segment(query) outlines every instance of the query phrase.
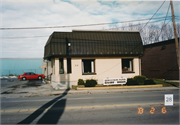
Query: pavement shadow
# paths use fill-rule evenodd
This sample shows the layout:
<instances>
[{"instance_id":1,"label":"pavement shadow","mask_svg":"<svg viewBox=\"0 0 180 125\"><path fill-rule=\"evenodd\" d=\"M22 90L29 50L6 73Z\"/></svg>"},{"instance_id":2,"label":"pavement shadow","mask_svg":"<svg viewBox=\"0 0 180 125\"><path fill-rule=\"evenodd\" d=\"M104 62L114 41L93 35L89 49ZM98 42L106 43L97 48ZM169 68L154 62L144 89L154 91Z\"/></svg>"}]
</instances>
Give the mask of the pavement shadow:
<instances>
[{"instance_id":1,"label":"pavement shadow","mask_svg":"<svg viewBox=\"0 0 180 125\"><path fill-rule=\"evenodd\" d=\"M56 103L42 116L37 123L38 124L57 124L63 113L65 108L66 103L66 99L63 99L61 100Z\"/></svg>"},{"instance_id":2,"label":"pavement shadow","mask_svg":"<svg viewBox=\"0 0 180 125\"><path fill-rule=\"evenodd\" d=\"M70 78L69 74L65 71L64 70L64 65L65 61L60 63L61 69L63 69L63 74L60 75L60 80L59 78L60 84L62 81L66 81L64 82L67 83L67 88L62 95L48 102L42 106L26 118L18 123L16 124L30 124L44 112L45 112L41 118L40 118L36 124L57 124L63 113L66 105L66 99L60 99L62 98L67 95L67 94L70 89ZM56 59L52 60L55 64L55 60ZM29 83L31 83L30 80ZM34 82L35 81L31 82L34 83Z\"/></svg>"},{"instance_id":3,"label":"pavement shadow","mask_svg":"<svg viewBox=\"0 0 180 125\"><path fill-rule=\"evenodd\" d=\"M26 118L18 123L16 124L30 124L38 117L46 110L51 106L52 106L39 120L37 123L38 124L56 124L58 122L64 111L66 103L66 99L58 100L60 99L67 95L67 94L69 90L70 89L66 89L64 93L60 96L48 102L42 106Z\"/></svg>"}]
</instances>

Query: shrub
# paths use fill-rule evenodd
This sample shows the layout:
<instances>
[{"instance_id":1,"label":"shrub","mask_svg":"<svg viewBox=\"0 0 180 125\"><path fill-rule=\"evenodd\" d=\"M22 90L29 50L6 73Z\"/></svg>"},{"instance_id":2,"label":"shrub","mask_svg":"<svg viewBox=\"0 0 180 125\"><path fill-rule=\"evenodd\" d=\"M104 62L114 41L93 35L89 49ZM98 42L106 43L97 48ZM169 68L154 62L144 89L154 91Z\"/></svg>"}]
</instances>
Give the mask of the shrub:
<instances>
[{"instance_id":1,"label":"shrub","mask_svg":"<svg viewBox=\"0 0 180 125\"><path fill-rule=\"evenodd\" d=\"M156 84L153 79L148 79L150 80L145 80L144 85L155 85Z\"/></svg>"},{"instance_id":2,"label":"shrub","mask_svg":"<svg viewBox=\"0 0 180 125\"><path fill-rule=\"evenodd\" d=\"M85 85L84 80L82 79L78 79L78 85Z\"/></svg>"},{"instance_id":3,"label":"shrub","mask_svg":"<svg viewBox=\"0 0 180 125\"><path fill-rule=\"evenodd\" d=\"M85 85L85 87L95 87L97 84L97 80L93 79L87 79Z\"/></svg>"},{"instance_id":4,"label":"shrub","mask_svg":"<svg viewBox=\"0 0 180 125\"><path fill-rule=\"evenodd\" d=\"M144 76L134 76L133 79L134 80L138 82L140 84L138 85L143 85L146 79L146 77Z\"/></svg>"},{"instance_id":5,"label":"shrub","mask_svg":"<svg viewBox=\"0 0 180 125\"><path fill-rule=\"evenodd\" d=\"M127 83L125 84L130 85L138 85L138 82L132 79L127 79Z\"/></svg>"},{"instance_id":6,"label":"shrub","mask_svg":"<svg viewBox=\"0 0 180 125\"><path fill-rule=\"evenodd\" d=\"M9 74L9 76L15 76L13 74Z\"/></svg>"}]
</instances>

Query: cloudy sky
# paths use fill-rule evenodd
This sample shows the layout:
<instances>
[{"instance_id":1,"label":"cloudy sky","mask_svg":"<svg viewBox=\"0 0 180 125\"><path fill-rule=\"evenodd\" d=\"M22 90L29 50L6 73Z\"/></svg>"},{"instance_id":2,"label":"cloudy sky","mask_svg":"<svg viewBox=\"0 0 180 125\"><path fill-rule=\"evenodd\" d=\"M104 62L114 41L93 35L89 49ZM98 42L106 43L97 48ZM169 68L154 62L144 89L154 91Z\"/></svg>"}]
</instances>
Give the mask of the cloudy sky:
<instances>
[{"instance_id":1,"label":"cloudy sky","mask_svg":"<svg viewBox=\"0 0 180 125\"><path fill-rule=\"evenodd\" d=\"M101 25L91 26L71 27L51 28L50 27L66 26L79 25L91 24L108 23L128 21L134 20L149 19L157 10L161 5L164 1L138 1L106 0L1 0L0 9L0 29L1 27L0 34L0 58L43 58L45 44L49 36L55 31L67 31L71 32L73 28L74 29L86 29L101 30L105 29L107 30L113 27L120 27L123 23ZM167 12L170 1L166 0L166 1L158 12L153 18L161 17L165 17ZM174 1L174 6L175 16L180 16L180 1ZM1 29L3 28L32 28L30 29ZM170 10L168 16L172 15ZM41 29L37 29L37 27L44 27ZM140 23L145 23L149 20L144 20L146 21ZM162 22L165 19L161 19ZM158 21L157 19L153 21Z\"/></svg>"}]
</instances>

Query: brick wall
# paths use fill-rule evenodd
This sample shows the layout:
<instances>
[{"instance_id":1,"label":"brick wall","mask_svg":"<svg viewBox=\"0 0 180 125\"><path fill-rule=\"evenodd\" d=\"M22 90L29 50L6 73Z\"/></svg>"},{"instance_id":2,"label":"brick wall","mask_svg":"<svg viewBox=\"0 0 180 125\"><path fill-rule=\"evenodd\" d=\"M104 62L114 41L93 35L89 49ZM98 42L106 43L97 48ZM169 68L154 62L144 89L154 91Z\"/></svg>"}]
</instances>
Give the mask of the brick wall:
<instances>
[{"instance_id":1,"label":"brick wall","mask_svg":"<svg viewBox=\"0 0 180 125\"><path fill-rule=\"evenodd\" d=\"M175 45L175 41L173 40L169 40L169 43L168 41L162 42L152 45L145 45L144 48L144 54L142 58L142 75L144 75L148 78L169 79L167 80L178 80L179 78L179 74L177 62L176 52Z\"/></svg>"}]
</instances>

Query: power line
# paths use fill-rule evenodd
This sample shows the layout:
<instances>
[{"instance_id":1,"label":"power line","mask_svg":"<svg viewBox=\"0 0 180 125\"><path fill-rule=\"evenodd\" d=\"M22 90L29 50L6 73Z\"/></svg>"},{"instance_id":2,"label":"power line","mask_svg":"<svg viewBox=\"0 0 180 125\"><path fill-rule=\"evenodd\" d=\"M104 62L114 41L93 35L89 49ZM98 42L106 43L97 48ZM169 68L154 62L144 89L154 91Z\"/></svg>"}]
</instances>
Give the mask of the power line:
<instances>
[{"instance_id":1,"label":"power line","mask_svg":"<svg viewBox=\"0 0 180 125\"><path fill-rule=\"evenodd\" d=\"M180 17L175 17L176 19L180 19Z\"/></svg>"},{"instance_id":2,"label":"power line","mask_svg":"<svg viewBox=\"0 0 180 125\"><path fill-rule=\"evenodd\" d=\"M14 28L0 28L0 30L16 30L31 29L38 29L53 28L62 28L77 27L92 26L102 25L115 24L121 23L134 22L141 21L150 20L153 18L149 19L144 19L138 20L126 21L118 22L106 23L92 24L77 25L63 26L59 26L45 27L28 27ZM164 17L159 17L155 18L152 19L155 19L166 18Z\"/></svg>"},{"instance_id":3,"label":"power line","mask_svg":"<svg viewBox=\"0 0 180 125\"><path fill-rule=\"evenodd\" d=\"M165 17L164 23L161 28L160 35L159 33L158 40L162 32L163 27L167 25L170 21L165 25L166 18ZM170 3L167 11L166 16L167 17L169 11L170 5Z\"/></svg>"},{"instance_id":4,"label":"power line","mask_svg":"<svg viewBox=\"0 0 180 125\"><path fill-rule=\"evenodd\" d=\"M167 0L164 0L164 1L158 9L154 14L144 26L140 31L141 33L142 30L149 22L159 10L165 2Z\"/></svg>"},{"instance_id":5,"label":"power line","mask_svg":"<svg viewBox=\"0 0 180 125\"><path fill-rule=\"evenodd\" d=\"M0 37L0 38L5 39L16 39L27 38L31 38L44 37L49 37L49 35L45 35L47 36L31 36L17 37ZM150 23L154 23L163 21L165 19L161 19L159 20L158 20L150 22ZM145 24L146 23L142 23L140 24L136 24L132 25L133 27L136 26ZM125 28L130 26L121 26L121 27L117 27L118 28L122 28L122 27ZM109 29L111 29L110 27ZM112 28L113 28L113 27L112 26ZM115 28L116 28L116 27L115 27Z\"/></svg>"},{"instance_id":6,"label":"power line","mask_svg":"<svg viewBox=\"0 0 180 125\"><path fill-rule=\"evenodd\" d=\"M108 29L119 28L125 28L130 26L128 24L127 26L123 26L117 27L108 28ZM164 21L164 19L162 19L158 20L149 22L150 23L154 23ZM130 25L133 27L145 24L146 23L141 23L139 24ZM171 18L170 19L171 21Z\"/></svg>"},{"instance_id":7,"label":"power line","mask_svg":"<svg viewBox=\"0 0 180 125\"><path fill-rule=\"evenodd\" d=\"M13 39L26 38L30 38L43 37L49 37L49 35L45 36L31 36L19 37L0 37L0 38L5 39Z\"/></svg>"}]
</instances>

